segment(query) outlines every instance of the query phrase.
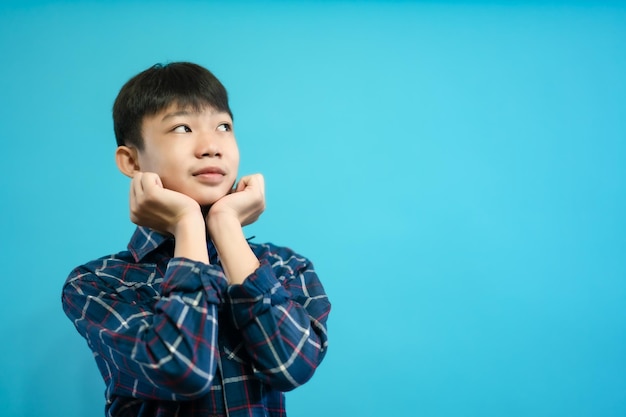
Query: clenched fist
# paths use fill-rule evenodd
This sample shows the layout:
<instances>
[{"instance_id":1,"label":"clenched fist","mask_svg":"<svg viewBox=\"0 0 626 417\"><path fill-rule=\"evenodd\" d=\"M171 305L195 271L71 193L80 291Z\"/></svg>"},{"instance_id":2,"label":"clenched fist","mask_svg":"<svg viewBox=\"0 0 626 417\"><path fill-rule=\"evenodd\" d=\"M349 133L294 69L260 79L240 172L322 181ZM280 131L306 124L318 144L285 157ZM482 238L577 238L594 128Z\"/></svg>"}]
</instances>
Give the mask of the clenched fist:
<instances>
[{"instance_id":1,"label":"clenched fist","mask_svg":"<svg viewBox=\"0 0 626 417\"><path fill-rule=\"evenodd\" d=\"M207 220L214 219L223 216L227 216L236 218L241 226L247 225L256 221L265 209L265 194L264 179L261 173L242 177L242 178L231 193L223 197L213 204L208 213Z\"/></svg>"},{"instance_id":2,"label":"clenched fist","mask_svg":"<svg viewBox=\"0 0 626 417\"><path fill-rule=\"evenodd\" d=\"M194 216L202 216L199 204L193 199L181 193L164 188L160 178L157 174L148 172L137 172L131 180L130 195L130 218L133 223L153 229L162 233L176 234L176 230L181 222Z\"/></svg>"}]
</instances>

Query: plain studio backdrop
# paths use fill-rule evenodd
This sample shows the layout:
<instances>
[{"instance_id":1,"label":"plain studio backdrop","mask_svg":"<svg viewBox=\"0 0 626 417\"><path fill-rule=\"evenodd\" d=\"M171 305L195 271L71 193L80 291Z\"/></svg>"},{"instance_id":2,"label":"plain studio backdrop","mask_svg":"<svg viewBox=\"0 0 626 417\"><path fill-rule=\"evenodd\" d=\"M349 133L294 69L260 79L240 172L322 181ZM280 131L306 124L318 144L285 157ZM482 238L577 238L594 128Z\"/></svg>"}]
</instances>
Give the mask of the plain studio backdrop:
<instances>
[{"instance_id":1,"label":"plain studio backdrop","mask_svg":"<svg viewBox=\"0 0 626 417\"><path fill-rule=\"evenodd\" d=\"M327 357L309 384L287 394L289 416L423 416L434 417L569 416L625 416L626 407L626 4L602 1L308 2L96 1L4 1L0 7L0 95L2 263L0 415L23 417L87 417L103 415L104 386L88 347L61 310L60 291L68 272L79 263L124 249L134 228L128 217L128 181L115 168L111 107L118 90L129 77L157 62L191 60L212 69L229 90L242 157L241 174L263 172L267 186L267 212L245 232L261 240L289 246L313 260L334 306L329 320L330 346Z\"/></svg>"}]
</instances>

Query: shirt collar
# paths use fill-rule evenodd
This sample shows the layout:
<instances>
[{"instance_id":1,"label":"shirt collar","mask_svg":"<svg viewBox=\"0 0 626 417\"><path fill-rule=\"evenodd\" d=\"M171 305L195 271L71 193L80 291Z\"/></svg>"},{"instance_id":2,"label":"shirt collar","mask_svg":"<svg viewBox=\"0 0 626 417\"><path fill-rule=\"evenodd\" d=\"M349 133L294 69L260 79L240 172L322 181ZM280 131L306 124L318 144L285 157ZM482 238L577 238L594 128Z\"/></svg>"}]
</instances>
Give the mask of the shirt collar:
<instances>
[{"instance_id":1,"label":"shirt collar","mask_svg":"<svg viewBox=\"0 0 626 417\"><path fill-rule=\"evenodd\" d=\"M172 238L157 232L153 230L139 225L132 236L127 248L133 256L136 262L140 262L144 257L158 248L167 241L172 240Z\"/></svg>"},{"instance_id":2,"label":"shirt collar","mask_svg":"<svg viewBox=\"0 0 626 417\"><path fill-rule=\"evenodd\" d=\"M165 235L143 226L138 226L132 236L127 248L133 256L136 262L139 262L149 254L165 244L169 242L173 243L175 241L172 237ZM218 260L217 251L212 242L208 239L207 246L208 252L211 263L216 263Z\"/></svg>"}]
</instances>

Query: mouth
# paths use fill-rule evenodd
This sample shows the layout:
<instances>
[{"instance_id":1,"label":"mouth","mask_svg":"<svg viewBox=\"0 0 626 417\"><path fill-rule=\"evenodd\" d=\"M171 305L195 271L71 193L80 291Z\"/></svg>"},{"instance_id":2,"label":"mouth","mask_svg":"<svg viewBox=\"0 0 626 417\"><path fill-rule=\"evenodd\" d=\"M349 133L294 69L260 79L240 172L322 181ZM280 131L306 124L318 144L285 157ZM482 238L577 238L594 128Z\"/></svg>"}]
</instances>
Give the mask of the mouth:
<instances>
[{"instance_id":1,"label":"mouth","mask_svg":"<svg viewBox=\"0 0 626 417\"><path fill-rule=\"evenodd\" d=\"M206 176L215 175L219 175L223 176L226 175L225 171L218 167L206 167L201 169L200 169L192 173L193 176L199 176L208 175Z\"/></svg>"},{"instance_id":2,"label":"mouth","mask_svg":"<svg viewBox=\"0 0 626 417\"><path fill-rule=\"evenodd\" d=\"M217 186L222 184L226 176L226 172L222 169L218 167L206 167L193 172L192 174L195 179L201 183L208 186Z\"/></svg>"}]
</instances>

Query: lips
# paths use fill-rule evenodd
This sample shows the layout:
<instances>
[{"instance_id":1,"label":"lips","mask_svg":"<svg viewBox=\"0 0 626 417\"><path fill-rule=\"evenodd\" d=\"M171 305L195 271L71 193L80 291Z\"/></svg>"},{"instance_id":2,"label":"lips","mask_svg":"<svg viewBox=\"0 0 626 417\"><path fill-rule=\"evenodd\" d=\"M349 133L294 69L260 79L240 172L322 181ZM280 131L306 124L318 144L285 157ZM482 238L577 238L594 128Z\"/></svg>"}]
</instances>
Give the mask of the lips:
<instances>
[{"instance_id":1,"label":"lips","mask_svg":"<svg viewBox=\"0 0 626 417\"><path fill-rule=\"evenodd\" d=\"M213 166L204 167L193 172L192 174L195 179L201 183L208 186L217 186L221 185L226 177L226 172L219 167Z\"/></svg>"},{"instance_id":2,"label":"lips","mask_svg":"<svg viewBox=\"0 0 626 417\"><path fill-rule=\"evenodd\" d=\"M203 168L193 172L192 176L209 175L222 175L222 176L226 174L225 171L218 167L205 167Z\"/></svg>"}]
</instances>

